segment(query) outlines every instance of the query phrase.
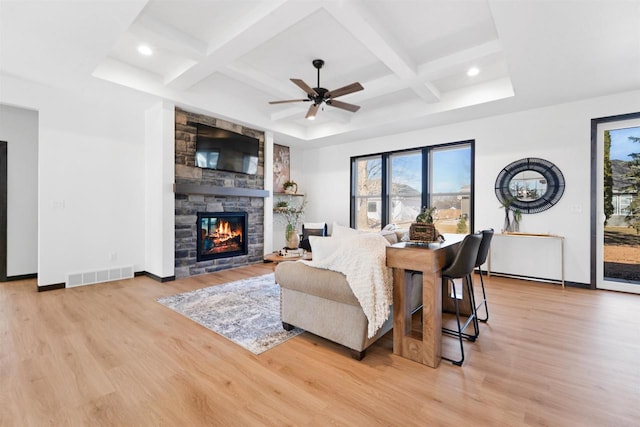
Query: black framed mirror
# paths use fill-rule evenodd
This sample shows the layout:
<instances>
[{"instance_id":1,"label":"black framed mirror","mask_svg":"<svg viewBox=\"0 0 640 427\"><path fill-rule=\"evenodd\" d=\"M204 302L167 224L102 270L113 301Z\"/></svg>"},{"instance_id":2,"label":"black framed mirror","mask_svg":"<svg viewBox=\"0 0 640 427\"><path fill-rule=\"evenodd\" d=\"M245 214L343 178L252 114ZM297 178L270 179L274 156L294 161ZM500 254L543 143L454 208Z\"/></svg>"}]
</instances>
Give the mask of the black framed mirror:
<instances>
[{"instance_id":1,"label":"black framed mirror","mask_svg":"<svg viewBox=\"0 0 640 427\"><path fill-rule=\"evenodd\" d=\"M559 201L563 194L565 186L565 181L562 172L552 163L546 160L538 158L524 158L507 165L498 175L495 185L495 194L502 205L509 205L512 210L519 210L524 214L530 214L544 211L552 207Z\"/></svg>"}]
</instances>

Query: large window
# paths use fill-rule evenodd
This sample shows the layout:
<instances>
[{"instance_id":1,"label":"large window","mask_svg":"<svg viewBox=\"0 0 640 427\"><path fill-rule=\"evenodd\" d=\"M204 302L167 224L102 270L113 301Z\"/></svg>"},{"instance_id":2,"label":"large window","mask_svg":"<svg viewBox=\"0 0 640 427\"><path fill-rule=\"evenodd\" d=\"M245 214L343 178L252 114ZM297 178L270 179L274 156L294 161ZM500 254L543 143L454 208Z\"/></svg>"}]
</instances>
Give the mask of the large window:
<instances>
[{"instance_id":1,"label":"large window","mask_svg":"<svg viewBox=\"0 0 640 427\"><path fill-rule=\"evenodd\" d=\"M472 150L470 145L435 148L430 151L429 167L430 171L428 206L435 206L437 210L435 226L442 233L455 233L466 234L471 231L470 222L471 213L472 160L471 156Z\"/></svg>"},{"instance_id":2,"label":"large window","mask_svg":"<svg viewBox=\"0 0 640 427\"><path fill-rule=\"evenodd\" d=\"M382 156L363 157L352 161L352 194L355 194L355 198L352 204L352 217L357 229L366 230L380 230L383 216L382 209Z\"/></svg>"},{"instance_id":3,"label":"large window","mask_svg":"<svg viewBox=\"0 0 640 427\"><path fill-rule=\"evenodd\" d=\"M423 206L436 206L435 225L441 233L468 233L472 230L473 140L459 143L440 145L352 158L352 198L351 209L352 227L362 230L379 230L390 222L406 229L413 222Z\"/></svg>"},{"instance_id":4,"label":"large window","mask_svg":"<svg viewBox=\"0 0 640 427\"><path fill-rule=\"evenodd\" d=\"M394 223L400 226L408 226L412 223L425 205L422 200L423 177L422 156L422 150L396 153L389 154L389 181L390 185L389 190L389 194L390 206L388 220L384 223Z\"/></svg>"}]
</instances>

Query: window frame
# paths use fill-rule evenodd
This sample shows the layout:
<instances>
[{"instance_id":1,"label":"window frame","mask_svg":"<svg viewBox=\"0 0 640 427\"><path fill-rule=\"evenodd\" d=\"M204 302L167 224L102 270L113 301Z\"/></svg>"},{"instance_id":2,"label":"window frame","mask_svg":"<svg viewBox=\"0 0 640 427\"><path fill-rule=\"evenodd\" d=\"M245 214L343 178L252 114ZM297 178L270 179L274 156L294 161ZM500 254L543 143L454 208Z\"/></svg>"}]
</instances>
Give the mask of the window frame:
<instances>
[{"instance_id":1,"label":"window frame","mask_svg":"<svg viewBox=\"0 0 640 427\"><path fill-rule=\"evenodd\" d=\"M350 227L356 228L356 202L358 199L356 192L356 165L358 160L381 156L381 229L385 227L389 222L390 218L390 187L391 183L390 170L390 163L392 155L407 152L421 151L422 155L422 186L421 205L429 207L431 196L431 177L432 169L430 164L431 152L437 150L445 148L454 148L457 146L468 146L470 150L470 207L471 217L468 225L471 233L474 233L475 213L475 139L466 140L418 147L414 147L403 149L384 152L364 154L350 157Z\"/></svg>"}]
</instances>

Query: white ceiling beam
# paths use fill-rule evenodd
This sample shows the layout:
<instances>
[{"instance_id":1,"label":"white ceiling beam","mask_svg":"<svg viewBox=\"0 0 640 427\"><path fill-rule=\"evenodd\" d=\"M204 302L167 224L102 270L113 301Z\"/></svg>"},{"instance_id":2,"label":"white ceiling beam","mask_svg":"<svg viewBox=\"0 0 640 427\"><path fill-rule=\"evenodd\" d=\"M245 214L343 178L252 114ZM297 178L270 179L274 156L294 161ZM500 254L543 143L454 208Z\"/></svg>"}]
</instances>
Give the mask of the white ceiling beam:
<instances>
[{"instance_id":1,"label":"white ceiling beam","mask_svg":"<svg viewBox=\"0 0 640 427\"><path fill-rule=\"evenodd\" d=\"M491 55L503 53L502 45L499 40L494 40L466 49L457 52L420 65L418 68L418 74L424 78L435 80L443 76L443 73L452 68L472 62Z\"/></svg>"},{"instance_id":2,"label":"white ceiling beam","mask_svg":"<svg viewBox=\"0 0 640 427\"><path fill-rule=\"evenodd\" d=\"M304 117L311 103L299 103L297 104L292 104L291 107L273 113L268 116L274 122ZM346 114L341 112L342 111L334 107L323 105L318 113L330 117L333 122L346 124L350 122L352 117L359 113L350 113Z\"/></svg>"},{"instance_id":3,"label":"white ceiling beam","mask_svg":"<svg viewBox=\"0 0 640 427\"><path fill-rule=\"evenodd\" d=\"M210 42L207 56L201 61L167 83L170 87L180 90L186 90L243 55L257 48L263 43L280 33L285 29L304 18L318 9L321 5L310 2L289 2L285 0L263 2L251 10L251 13L242 20L234 23L230 23L231 27L216 40Z\"/></svg>"},{"instance_id":4,"label":"white ceiling beam","mask_svg":"<svg viewBox=\"0 0 640 427\"><path fill-rule=\"evenodd\" d=\"M247 66L237 66L232 64L228 64L219 70L220 73L253 87L274 97L274 100L287 99L306 98L306 94L290 81L277 80L270 77L257 69Z\"/></svg>"},{"instance_id":5,"label":"white ceiling beam","mask_svg":"<svg viewBox=\"0 0 640 427\"><path fill-rule=\"evenodd\" d=\"M393 37L360 2L329 2L323 7L343 26L401 79L406 81L418 96L428 103L437 102L440 98L440 93L433 85L418 78L417 68L407 53Z\"/></svg>"},{"instance_id":6,"label":"white ceiling beam","mask_svg":"<svg viewBox=\"0 0 640 427\"><path fill-rule=\"evenodd\" d=\"M276 121L284 120L295 116L300 114L304 114L308 110L310 103L301 103L299 104L293 104L289 107L285 109L274 112L269 115L270 119L275 122Z\"/></svg>"},{"instance_id":7,"label":"white ceiling beam","mask_svg":"<svg viewBox=\"0 0 640 427\"><path fill-rule=\"evenodd\" d=\"M132 27L131 32L144 38L148 37L154 40L161 40L162 47L189 58L195 60L199 59L207 53L207 43L186 33L167 23L153 17L148 14L141 14Z\"/></svg>"}]
</instances>

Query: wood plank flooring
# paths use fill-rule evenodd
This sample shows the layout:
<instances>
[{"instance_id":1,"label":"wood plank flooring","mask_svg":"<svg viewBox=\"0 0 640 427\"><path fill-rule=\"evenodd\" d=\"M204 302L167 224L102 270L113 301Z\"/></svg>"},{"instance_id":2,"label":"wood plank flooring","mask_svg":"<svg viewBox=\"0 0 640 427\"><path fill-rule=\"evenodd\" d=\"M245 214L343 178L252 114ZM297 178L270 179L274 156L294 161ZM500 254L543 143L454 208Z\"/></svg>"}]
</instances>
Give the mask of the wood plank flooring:
<instances>
[{"instance_id":1,"label":"wood plank flooring","mask_svg":"<svg viewBox=\"0 0 640 427\"><path fill-rule=\"evenodd\" d=\"M361 363L351 359L347 349L305 332L258 357L154 301L159 297L271 272L273 267L261 264L162 284L145 277L116 282L37 293L34 279L0 284L0 425L5 426L107 426L207 425L212 426L314 426L337 425L370 426L637 426L640 419L640 296L604 291L594 291L495 277L486 280L490 309L489 323L482 325L478 342L466 344L467 358L462 368L443 362L437 370L393 355L391 333L372 346Z\"/></svg>"}]
</instances>

